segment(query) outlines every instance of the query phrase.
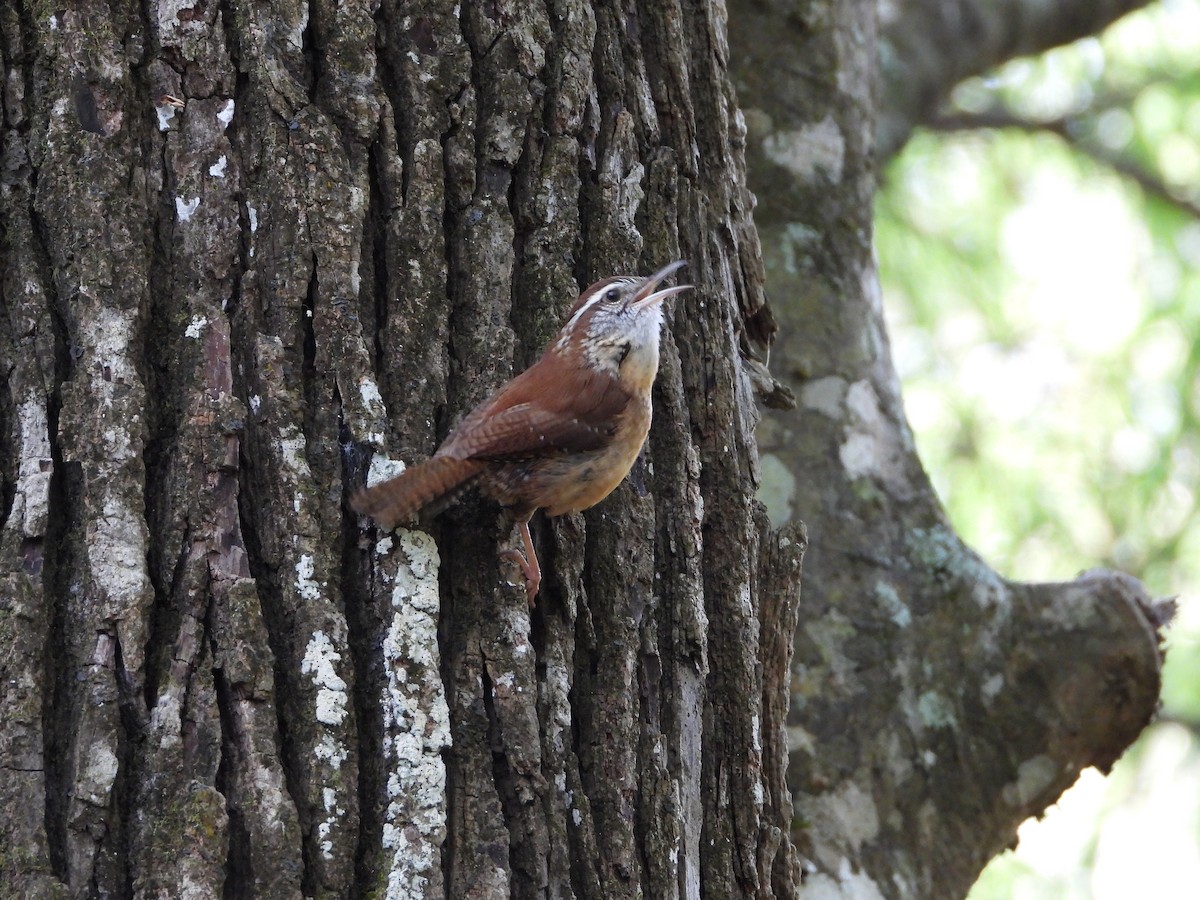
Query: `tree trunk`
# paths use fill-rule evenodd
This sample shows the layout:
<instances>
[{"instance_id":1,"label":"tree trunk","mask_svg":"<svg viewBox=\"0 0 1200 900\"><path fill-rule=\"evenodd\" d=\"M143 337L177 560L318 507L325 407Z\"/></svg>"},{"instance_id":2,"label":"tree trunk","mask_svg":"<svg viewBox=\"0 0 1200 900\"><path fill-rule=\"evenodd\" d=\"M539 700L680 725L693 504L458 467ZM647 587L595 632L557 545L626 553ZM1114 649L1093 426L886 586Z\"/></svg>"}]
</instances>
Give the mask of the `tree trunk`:
<instances>
[{"instance_id":1,"label":"tree trunk","mask_svg":"<svg viewBox=\"0 0 1200 900\"><path fill-rule=\"evenodd\" d=\"M769 338L759 250L744 182L743 127L727 80L724 9L712 3L620 5L351 2L151 3L6 4L0 11L0 61L4 70L0 301L0 599L3 603L0 747L4 893L32 897L784 896L795 892L800 867L790 841L784 726L804 529L771 530L756 502L755 405L742 355ZM546 578L535 610L496 551L509 539L494 506L472 497L425 529L379 534L344 506L370 467L424 458L464 412L538 354L583 284L606 274L649 271L680 257L695 288L669 315L651 441L628 481L588 514L534 523Z\"/></svg>"},{"instance_id":2,"label":"tree trunk","mask_svg":"<svg viewBox=\"0 0 1200 900\"><path fill-rule=\"evenodd\" d=\"M1129 576L1097 570L1067 584L1014 584L992 571L953 533L916 455L888 346L871 243L875 156L916 124L911 117L899 128L893 116L927 112L924 102L880 104L880 55L894 74L938 69L923 40L911 54L879 54L875 1L736 5L730 16L730 40L748 125L747 149L768 275L780 327L772 365L797 408L771 412L762 427L763 493L772 499L776 521L803 518L812 537L793 669L789 780L796 803L797 839L808 861L807 897L961 898L989 858L1015 842L1017 825L1048 808L1088 765L1108 769L1149 720L1157 705L1161 660L1159 628L1171 613ZM1057 9L1063 21L1039 34L1078 34L1080 3L1035 4L1040 15ZM960 78L971 28L962 40L940 42L942 71ZM909 4L905 8L942 11L950 19L969 22L976 3ZM997 60L983 28L972 64ZM1130 2L1095 4L1097 27ZM884 94L894 100L906 87L887 81ZM896 48L905 46L896 18L890 38Z\"/></svg>"}]
</instances>

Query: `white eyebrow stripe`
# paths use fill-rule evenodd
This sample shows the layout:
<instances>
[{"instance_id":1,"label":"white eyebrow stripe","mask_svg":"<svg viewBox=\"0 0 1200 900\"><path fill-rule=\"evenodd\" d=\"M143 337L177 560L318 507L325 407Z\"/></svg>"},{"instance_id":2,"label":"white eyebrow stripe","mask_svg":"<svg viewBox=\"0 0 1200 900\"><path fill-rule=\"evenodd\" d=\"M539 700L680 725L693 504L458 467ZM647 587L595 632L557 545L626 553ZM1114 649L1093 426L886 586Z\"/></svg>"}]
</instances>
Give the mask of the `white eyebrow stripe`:
<instances>
[{"instance_id":1,"label":"white eyebrow stripe","mask_svg":"<svg viewBox=\"0 0 1200 900\"><path fill-rule=\"evenodd\" d=\"M644 279L625 277L614 279L599 289L580 306L563 327L560 333L560 338L557 344L560 348L564 346L568 335L582 316L598 302L602 299L607 291L618 286L633 286L641 283Z\"/></svg>"},{"instance_id":2,"label":"white eyebrow stripe","mask_svg":"<svg viewBox=\"0 0 1200 900\"><path fill-rule=\"evenodd\" d=\"M602 298L604 291L608 289L607 287L602 290L598 291L581 305L564 326L562 330L564 333L569 332L583 315L587 311L597 302Z\"/></svg>"}]
</instances>

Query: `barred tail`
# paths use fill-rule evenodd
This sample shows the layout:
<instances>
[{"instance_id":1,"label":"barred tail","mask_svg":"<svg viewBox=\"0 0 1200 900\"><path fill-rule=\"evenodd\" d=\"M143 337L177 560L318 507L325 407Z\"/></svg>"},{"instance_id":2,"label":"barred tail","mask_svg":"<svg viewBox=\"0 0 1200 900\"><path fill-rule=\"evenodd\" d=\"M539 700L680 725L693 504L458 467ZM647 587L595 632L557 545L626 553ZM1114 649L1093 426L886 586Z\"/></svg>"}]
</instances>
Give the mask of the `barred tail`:
<instances>
[{"instance_id":1,"label":"barred tail","mask_svg":"<svg viewBox=\"0 0 1200 900\"><path fill-rule=\"evenodd\" d=\"M466 460L443 456L436 456L428 460L410 467L399 476L357 493L351 497L350 504L355 511L370 516L386 529L409 519L423 508L445 498L455 496L482 472L484 464L477 460Z\"/></svg>"}]
</instances>

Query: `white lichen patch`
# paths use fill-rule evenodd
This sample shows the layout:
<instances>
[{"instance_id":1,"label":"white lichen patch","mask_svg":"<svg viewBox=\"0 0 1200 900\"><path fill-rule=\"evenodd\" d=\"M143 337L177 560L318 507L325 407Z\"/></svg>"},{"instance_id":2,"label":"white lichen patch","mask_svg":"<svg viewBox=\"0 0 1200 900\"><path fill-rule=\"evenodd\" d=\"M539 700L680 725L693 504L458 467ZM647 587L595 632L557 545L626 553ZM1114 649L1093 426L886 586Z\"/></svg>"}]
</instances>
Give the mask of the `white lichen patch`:
<instances>
[{"instance_id":1,"label":"white lichen patch","mask_svg":"<svg viewBox=\"0 0 1200 900\"><path fill-rule=\"evenodd\" d=\"M367 193L361 188L352 184L348 184L348 218L353 221L360 219L366 210L367 204Z\"/></svg>"},{"instance_id":2,"label":"white lichen patch","mask_svg":"<svg viewBox=\"0 0 1200 900\"><path fill-rule=\"evenodd\" d=\"M310 601L315 601L321 599L323 583L319 583L314 579L315 569L314 558L308 554L303 554L295 565L296 576L295 583L298 594L304 599Z\"/></svg>"},{"instance_id":3,"label":"white lichen patch","mask_svg":"<svg viewBox=\"0 0 1200 900\"><path fill-rule=\"evenodd\" d=\"M320 760L326 763L334 770L338 770L343 762L348 758L348 749L330 735L326 734L322 736L320 740L313 749L314 755Z\"/></svg>"},{"instance_id":4,"label":"white lichen patch","mask_svg":"<svg viewBox=\"0 0 1200 900\"><path fill-rule=\"evenodd\" d=\"M848 859L843 857L837 866L835 876L825 872L818 872L805 879L803 893L804 900L884 900L884 895L877 884L866 873L854 871Z\"/></svg>"},{"instance_id":5,"label":"white lichen patch","mask_svg":"<svg viewBox=\"0 0 1200 900\"><path fill-rule=\"evenodd\" d=\"M89 350L94 362L89 368L91 378L90 393L99 399L102 406L109 409L113 406L118 392L125 393L125 386L140 383L141 379L130 358L130 345L135 329L135 312L106 305L80 323L83 333L80 344ZM129 423L123 417L111 420L127 432ZM90 288L82 282L78 288L81 295L90 295ZM129 437L116 438L117 443L129 445ZM110 457L115 448L109 448Z\"/></svg>"},{"instance_id":6,"label":"white lichen patch","mask_svg":"<svg viewBox=\"0 0 1200 900\"><path fill-rule=\"evenodd\" d=\"M757 499L766 506L771 525L778 528L791 519L793 512L793 504L797 485L795 476L776 454L766 453L760 457L761 482L756 495Z\"/></svg>"},{"instance_id":7,"label":"white lichen patch","mask_svg":"<svg viewBox=\"0 0 1200 900\"><path fill-rule=\"evenodd\" d=\"M1092 572L1083 574L1079 580L1051 593L1047 602L1043 603L1038 610L1040 618L1045 621L1085 631L1099 626L1107 618L1104 609L1107 602L1104 594L1095 590L1094 585L1087 582L1096 575Z\"/></svg>"},{"instance_id":8,"label":"white lichen patch","mask_svg":"<svg viewBox=\"0 0 1200 900\"><path fill-rule=\"evenodd\" d=\"M449 717L440 670L437 635L440 601L438 590L439 555L431 536L421 532L402 528L396 532L397 550L393 557L379 561L382 567L395 561L392 597L393 616L382 649L388 680L383 702L385 733L384 750L393 763L387 786L388 800L382 837L384 848L393 852L386 896L391 899L424 897L429 875L439 864L439 849L446 830L446 772L442 754L451 744Z\"/></svg>"},{"instance_id":9,"label":"white lichen patch","mask_svg":"<svg viewBox=\"0 0 1200 900\"><path fill-rule=\"evenodd\" d=\"M895 588L888 582L879 578L874 585L874 595L882 609L887 613L892 622L901 628L907 628L911 623L911 610L904 604Z\"/></svg>"},{"instance_id":10,"label":"white lichen patch","mask_svg":"<svg viewBox=\"0 0 1200 900\"><path fill-rule=\"evenodd\" d=\"M104 499L101 515L92 519L88 524L86 545L90 572L96 585L105 596L105 615L117 620L138 622L141 617L140 606L150 597L150 583L145 563L148 532L143 518L133 513L123 501L113 495Z\"/></svg>"},{"instance_id":11,"label":"white lichen patch","mask_svg":"<svg viewBox=\"0 0 1200 900\"><path fill-rule=\"evenodd\" d=\"M385 438L385 434L374 426L387 420L387 410L376 381L368 375L363 375L358 382L359 395L362 403L362 413L368 421L358 425L357 430L363 435L363 439L375 446L383 446Z\"/></svg>"},{"instance_id":12,"label":"white lichen patch","mask_svg":"<svg viewBox=\"0 0 1200 900\"><path fill-rule=\"evenodd\" d=\"M802 626L805 631L818 646L822 647L826 655L824 676L836 684L855 684L861 676L858 671L858 664L847 655L844 649L847 642L855 636L856 629L843 614L835 610L828 614L811 620Z\"/></svg>"},{"instance_id":13,"label":"white lichen patch","mask_svg":"<svg viewBox=\"0 0 1200 900\"><path fill-rule=\"evenodd\" d=\"M227 100L225 104L217 114L217 119L224 130L231 124L235 110L235 102L232 98Z\"/></svg>"},{"instance_id":14,"label":"white lichen patch","mask_svg":"<svg viewBox=\"0 0 1200 900\"><path fill-rule=\"evenodd\" d=\"M1005 680L1003 675L999 673L995 673L987 678L983 683L981 687L984 702L989 705L1004 687Z\"/></svg>"},{"instance_id":15,"label":"white lichen patch","mask_svg":"<svg viewBox=\"0 0 1200 900\"><path fill-rule=\"evenodd\" d=\"M99 740L89 748L86 767L83 773L82 783L77 786L76 791L84 801L96 806L106 806L119 768L118 758L111 747Z\"/></svg>"},{"instance_id":16,"label":"white lichen patch","mask_svg":"<svg viewBox=\"0 0 1200 900\"><path fill-rule=\"evenodd\" d=\"M945 696L935 691L928 691L920 695L917 702L917 711L924 726L928 728L957 728L957 721L953 706Z\"/></svg>"},{"instance_id":17,"label":"white lichen patch","mask_svg":"<svg viewBox=\"0 0 1200 900\"><path fill-rule=\"evenodd\" d=\"M406 563L402 563L396 572L392 600L393 609L414 608L430 616L436 629L436 619L440 606L440 596L438 590L438 572L440 565L440 557L435 543L430 535L419 530L402 529L397 532L400 550ZM437 645L436 639L431 645L436 651Z\"/></svg>"},{"instance_id":18,"label":"white lichen patch","mask_svg":"<svg viewBox=\"0 0 1200 900\"><path fill-rule=\"evenodd\" d=\"M862 380L851 385L847 391L845 405L847 414L846 437L839 451L839 457L844 468L852 478L876 478L899 493L906 493L902 463L903 441L901 436L884 415L876 392L868 381Z\"/></svg>"},{"instance_id":19,"label":"white lichen patch","mask_svg":"<svg viewBox=\"0 0 1200 900\"><path fill-rule=\"evenodd\" d=\"M305 437L293 426L288 430L292 433L280 438L279 447L283 463L296 475L303 478L310 477L310 470L306 459L307 443Z\"/></svg>"},{"instance_id":20,"label":"white lichen patch","mask_svg":"<svg viewBox=\"0 0 1200 900\"><path fill-rule=\"evenodd\" d=\"M167 749L179 746L182 732L182 721L181 708L178 696L168 691L160 696L153 709L150 717L151 733L158 735L159 749Z\"/></svg>"},{"instance_id":21,"label":"white lichen patch","mask_svg":"<svg viewBox=\"0 0 1200 900\"><path fill-rule=\"evenodd\" d=\"M246 760L251 769L251 781L256 799L255 807L258 811L259 819L270 833L280 837L286 833L288 826L283 813L290 801L287 794L281 771L277 768L261 764L261 757L251 756Z\"/></svg>"},{"instance_id":22,"label":"white lichen patch","mask_svg":"<svg viewBox=\"0 0 1200 900\"><path fill-rule=\"evenodd\" d=\"M113 459L127 459L133 456L133 447L131 443L131 434L127 428L106 428L102 433L105 445L111 450ZM135 416L133 421L138 421Z\"/></svg>"},{"instance_id":23,"label":"white lichen patch","mask_svg":"<svg viewBox=\"0 0 1200 900\"><path fill-rule=\"evenodd\" d=\"M880 821L877 808L871 795L856 782L848 780L835 790L825 794L819 799L820 817L831 826L824 833L835 834L850 844L857 855L864 844L875 839L879 833Z\"/></svg>"},{"instance_id":24,"label":"white lichen patch","mask_svg":"<svg viewBox=\"0 0 1200 900\"><path fill-rule=\"evenodd\" d=\"M205 327L209 324L209 320L205 316L197 314L193 316L184 332L185 337L192 339L199 339Z\"/></svg>"},{"instance_id":25,"label":"white lichen patch","mask_svg":"<svg viewBox=\"0 0 1200 900\"><path fill-rule=\"evenodd\" d=\"M382 454L376 454L372 457L367 476L367 483L369 487L398 476L404 472L407 467L401 460L393 460Z\"/></svg>"},{"instance_id":26,"label":"white lichen patch","mask_svg":"<svg viewBox=\"0 0 1200 900\"><path fill-rule=\"evenodd\" d=\"M799 395L800 403L807 409L818 412L834 420L840 417L849 386L846 380L837 376L829 376L813 380L805 384Z\"/></svg>"},{"instance_id":27,"label":"white lichen patch","mask_svg":"<svg viewBox=\"0 0 1200 900\"><path fill-rule=\"evenodd\" d=\"M258 415L260 412L262 404L262 397L256 394L249 395L249 406L251 411L254 415Z\"/></svg>"},{"instance_id":28,"label":"white lichen patch","mask_svg":"<svg viewBox=\"0 0 1200 900\"><path fill-rule=\"evenodd\" d=\"M845 154L845 141L840 128L831 115L827 115L822 121L798 129L776 131L766 136L763 141L763 151L768 158L807 182L811 181L819 174L832 184L842 180Z\"/></svg>"},{"instance_id":29,"label":"white lichen patch","mask_svg":"<svg viewBox=\"0 0 1200 900\"><path fill-rule=\"evenodd\" d=\"M179 33L185 26L180 19L180 13L185 12L191 13L197 5L197 0L161 0L156 4L157 18L157 24L160 35L160 39L164 45L170 45L180 40Z\"/></svg>"},{"instance_id":30,"label":"white lichen patch","mask_svg":"<svg viewBox=\"0 0 1200 900\"><path fill-rule=\"evenodd\" d=\"M201 202L199 197L195 197L189 200L183 198L175 197L175 205L178 219L181 223L189 220L199 207Z\"/></svg>"},{"instance_id":31,"label":"white lichen patch","mask_svg":"<svg viewBox=\"0 0 1200 900\"><path fill-rule=\"evenodd\" d=\"M209 167L208 171L209 175L213 177L224 178L226 171L228 161L226 155L221 155L218 159L216 163Z\"/></svg>"},{"instance_id":32,"label":"white lichen patch","mask_svg":"<svg viewBox=\"0 0 1200 900\"><path fill-rule=\"evenodd\" d=\"M176 109L171 103L162 103L155 106L159 130L166 133L170 128L170 121L176 116Z\"/></svg>"},{"instance_id":33,"label":"white lichen patch","mask_svg":"<svg viewBox=\"0 0 1200 900\"><path fill-rule=\"evenodd\" d=\"M246 206L250 232L253 234L257 232L258 228L258 213L255 207L248 204Z\"/></svg>"},{"instance_id":34,"label":"white lichen patch","mask_svg":"<svg viewBox=\"0 0 1200 900\"><path fill-rule=\"evenodd\" d=\"M877 324L883 320L883 293L877 267L873 265L861 267L860 274L860 280L862 295L867 301L876 318L872 325L870 332L878 351L880 344L887 342L880 333Z\"/></svg>"},{"instance_id":35,"label":"white lichen patch","mask_svg":"<svg viewBox=\"0 0 1200 900\"><path fill-rule=\"evenodd\" d=\"M1059 772L1059 765L1047 755L1039 755L1022 762L1018 769L1017 780L1002 787L1001 795L1005 802L1014 807L1023 807L1033 802L1053 783Z\"/></svg>"},{"instance_id":36,"label":"white lichen patch","mask_svg":"<svg viewBox=\"0 0 1200 900\"><path fill-rule=\"evenodd\" d=\"M18 409L17 422L20 435L20 455L14 502L14 514L20 523L22 534L27 537L36 537L45 534L48 517L49 488L53 467L45 402L35 395L22 402Z\"/></svg>"},{"instance_id":37,"label":"white lichen patch","mask_svg":"<svg viewBox=\"0 0 1200 900\"><path fill-rule=\"evenodd\" d=\"M359 391L364 406L371 415L380 414L386 415L386 408L376 381L368 375L363 375L359 381Z\"/></svg>"},{"instance_id":38,"label":"white lichen patch","mask_svg":"<svg viewBox=\"0 0 1200 900\"><path fill-rule=\"evenodd\" d=\"M514 672L504 672L494 677L492 691L493 697L498 696L504 697L512 694L516 685L516 677Z\"/></svg>"},{"instance_id":39,"label":"white lichen patch","mask_svg":"<svg viewBox=\"0 0 1200 900\"><path fill-rule=\"evenodd\" d=\"M320 844L323 856L327 859L333 859L333 844L329 837L338 823L338 819L344 817L346 811L337 803L337 792L333 789L325 786L322 790L322 798L325 811L330 814L323 822L318 823L318 833L321 839Z\"/></svg>"},{"instance_id":40,"label":"white lichen patch","mask_svg":"<svg viewBox=\"0 0 1200 900\"><path fill-rule=\"evenodd\" d=\"M104 305L81 321L79 342L88 353L87 387L73 396L87 405L79 409L74 402L63 413L73 421L76 440L82 432L88 441L83 461L96 494L87 525L85 546L91 578L101 603L95 619L115 622L130 671L137 671L142 663L146 623L144 610L153 600L146 565L148 533L140 503L135 514L123 495L104 486L122 484L125 476L117 472L131 460L141 460L142 430L137 412L141 386L140 376L130 360L129 343L134 333L135 311ZM75 459L81 448L67 440L64 447L66 459ZM80 283L79 293L90 296L88 286Z\"/></svg>"},{"instance_id":41,"label":"white lichen patch","mask_svg":"<svg viewBox=\"0 0 1200 900\"><path fill-rule=\"evenodd\" d=\"M302 50L304 46L304 33L307 27L309 19L309 13L308 4L301 4L297 11L299 15L295 16L290 23L292 28L283 38L292 44L295 50Z\"/></svg>"},{"instance_id":42,"label":"white lichen patch","mask_svg":"<svg viewBox=\"0 0 1200 900\"><path fill-rule=\"evenodd\" d=\"M316 719L326 725L340 725L347 715L348 695L346 682L338 675L335 666L342 658L330 639L323 631L316 631L309 641L302 663L302 674L309 676L317 688L316 705Z\"/></svg>"},{"instance_id":43,"label":"white lichen patch","mask_svg":"<svg viewBox=\"0 0 1200 900\"><path fill-rule=\"evenodd\" d=\"M815 753L816 743L811 733L799 725L790 725L785 728L786 750L790 754L800 751L808 753Z\"/></svg>"}]
</instances>

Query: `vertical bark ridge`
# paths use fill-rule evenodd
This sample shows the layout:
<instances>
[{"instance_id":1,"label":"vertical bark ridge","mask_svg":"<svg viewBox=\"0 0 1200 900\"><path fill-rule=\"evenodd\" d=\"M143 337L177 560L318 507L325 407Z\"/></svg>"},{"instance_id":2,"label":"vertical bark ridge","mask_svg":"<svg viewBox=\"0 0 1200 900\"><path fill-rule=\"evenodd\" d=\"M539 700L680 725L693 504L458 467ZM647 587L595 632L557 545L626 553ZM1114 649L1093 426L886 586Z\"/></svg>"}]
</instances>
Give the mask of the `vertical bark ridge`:
<instances>
[{"instance_id":1,"label":"vertical bark ridge","mask_svg":"<svg viewBox=\"0 0 1200 900\"><path fill-rule=\"evenodd\" d=\"M153 597L145 562L148 535L143 516L145 473L142 457L146 402L140 347L147 309L148 239L144 198L134 165L141 133L134 108L135 89L123 57L124 27L112 21L89 23L80 15L64 15L57 30L35 27L29 71L41 72L29 97L34 115L26 144L38 173L34 205L45 229L47 253L75 365L61 391L62 404L58 420L63 466L78 467L79 477L64 481L64 500L79 508L79 526L63 536L76 546L56 558L73 566L63 580L72 587L58 599L64 645L53 652L58 683L50 718L62 739L55 749L63 757L60 778L64 879L75 892L92 886L121 893L130 879L130 824L124 815L133 785L130 721L121 717L122 705L143 692L145 646ZM81 181L90 186L86 201L74 185ZM63 110L63 116L45 116L50 108Z\"/></svg>"},{"instance_id":2,"label":"vertical bark ridge","mask_svg":"<svg viewBox=\"0 0 1200 900\"><path fill-rule=\"evenodd\" d=\"M57 549L67 530L63 521L49 516L65 494L63 464L57 436L60 371L67 367L67 351L52 318L56 295L49 273L49 254L36 219L34 171L27 153L33 118L25 98L11 91L5 98L2 143L5 147L4 189L0 193L0 228L4 241L5 264L0 268L0 496L0 596L4 597L5 624L0 631L0 714L5 724L0 783L0 839L12 855L0 881L13 894L50 895L65 871L65 820L62 758L53 751L66 741L53 705L63 686L55 664L65 640L62 607L55 590L67 581L58 574L68 569ZM0 66L25 78L32 69L37 49L28 45L29 21L11 5L0 12Z\"/></svg>"},{"instance_id":3,"label":"vertical bark ridge","mask_svg":"<svg viewBox=\"0 0 1200 900\"><path fill-rule=\"evenodd\" d=\"M744 702L714 681L707 617L738 613L719 638L742 670L755 664L752 605L761 525L742 505L753 470L738 386L737 338L746 240L736 158L706 171L703 152L726 153L730 96L720 87L696 92L696 77L724 79L722 54L696 68L722 25L680 5L502 4L233 1L0 12L0 60L25 88L6 93L6 192L0 198L5 234L26 219L41 243L15 244L2 269L4 395L0 399L0 547L14 611L9 669L24 688L4 699L21 787L46 801L5 826L23 860L4 873L32 890L69 895L336 896L699 896L703 881L752 889L758 809L707 797L708 773L746 765L717 735L726 714L743 740L763 689L739 673ZM364 532L342 501L364 479L428 455L463 413L540 352L582 284L614 272L645 272L683 256L704 286L672 313L686 348L667 335L656 433L628 482L588 515L533 524L547 577L532 614L514 568L495 559L508 527L488 505L469 499L434 526L440 545L425 531ZM701 836L737 807L740 867L706 850ZM706 535L705 502L731 502L742 485L727 538ZM736 789L752 796L755 770Z\"/></svg>"}]
</instances>

